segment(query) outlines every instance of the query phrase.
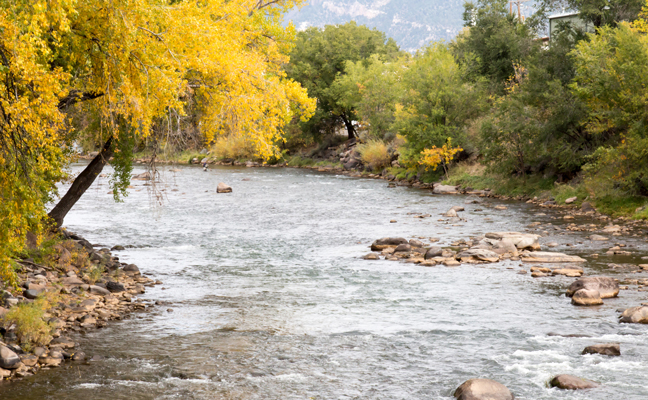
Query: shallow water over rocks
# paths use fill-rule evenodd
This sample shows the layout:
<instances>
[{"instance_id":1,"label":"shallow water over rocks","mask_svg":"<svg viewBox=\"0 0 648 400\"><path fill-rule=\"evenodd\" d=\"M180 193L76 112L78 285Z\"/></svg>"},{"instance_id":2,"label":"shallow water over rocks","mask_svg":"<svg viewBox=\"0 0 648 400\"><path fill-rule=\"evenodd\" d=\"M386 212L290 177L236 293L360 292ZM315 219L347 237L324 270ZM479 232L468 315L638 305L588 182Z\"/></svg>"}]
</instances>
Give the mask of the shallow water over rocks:
<instances>
[{"instance_id":1,"label":"shallow water over rocks","mask_svg":"<svg viewBox=\"0 0 648 400\"><path fill-rule=\"evenodd\" d=\"M164 206L156 206L146 182L137 181L124 203L112 203L105 177L98 180L65 220L69 229L100 245L135 245L117 253L122 262L132 263L164 284L149 289L141 298L163 302L151 310L76 338L86 354L106 357L86 364L73 363L1 386L2 399L448 399L459 385L469 378L489 378L505 384L518 399L648 399L648 325L619 324L616 309L639 305L648 298L647 293L628 289L597 307L574 307L563 293L574 279L562 276L537 278L515 272L531 267L512 260L493 264L425 267L408 263L362 259L375 239L391 236L441 239L435 245L444 247L457 240L496 231L522 231L532 222L567 224L553 212L522 203L506 203L507 210L493 209L500 201L479 198L478 204L465 204L465 196L434 195L429 192L404 187L388 188L387 182L302 170L217 167L205 172L196 166L162 170ZM539 243L558 242L549 250L578 255L589 261L583 265L586 275L625 276L626 270L608 270L607 263L638 263L646 253L646 237L614 237L609 243L586 239L592 232L550 231ZM557 374L577 375L603 384L587 391L563 391L546 385ZM620 342L622 357L581 354L586 345ZM455 205L465 206L460 223L450 223L440 215ZM614 242L626 243L632 255L604 255ZM216 194L219 181L232 186L233 193Z\"/></svg>"}]
</instances>

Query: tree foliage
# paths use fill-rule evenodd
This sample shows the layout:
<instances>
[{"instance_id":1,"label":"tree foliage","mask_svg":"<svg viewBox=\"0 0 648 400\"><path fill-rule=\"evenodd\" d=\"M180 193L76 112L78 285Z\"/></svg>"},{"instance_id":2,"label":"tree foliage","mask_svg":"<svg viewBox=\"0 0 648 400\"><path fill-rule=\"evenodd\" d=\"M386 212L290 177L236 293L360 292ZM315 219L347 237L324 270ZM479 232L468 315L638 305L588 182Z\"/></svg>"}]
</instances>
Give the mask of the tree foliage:
<instances>
[{"instance_id":1,"label":"tree foliage","mask_svg":"<svg viewBox=\"0 0 648 400\"><path fill-rule=\"evenodd\" d=\"M287 78L282 68L293 44L294 28L281 26L281 14L301 0L258 1L240 0L179 1L159 0L17 0L0 5L0 160L1 196L0 271L8 272L8 255L22 247L27 230L37 230L45 215L45 207L55 194L55 183L61 180L67 161L67 148L81 133L93 135L99 143L117 143L115 162L123 167L113 179L115 194L121 193L128 178L132 140L148 136L155 121L171 112L184 114L187 98L195 99L201 110L201 131L207 141L219 135L243 135L251 141L258 155L266 158L277 154L277 143L282 140L282 128L295 117L307 119L316 107L299 83ZM66 122L64 112L75 107L96 120L95 129L75 132Z\"/></svg>"},{"instance_id":2,"label":"tree foliage","mask_svg":"<svg viewBox=\"0 0 648 400\"><path fill-rule=\"evenodd\" d=\"M335 85L336 81L346 74L347 62L362 62L365 67L370 63L370 57L375 54L380 55L386 60L396 58L399 52L398 47L392 39L386 40L384 33L361 26L352 21L343 25L328 25L322 28L311 27L297 34L297 40L294 48L290 54L291 62L286 66L287 76L302 84L308 91L309 95L317 98L317 109L313 117L306 123L301 126L303 132L318 140L327 134L333 133L340 127L346 127L350 139L356 134L353 122L358 119L356 104L351 102L351 98L345 97L345 85Z\"/></svg>"},{"instance_id":3,"label":"tree foliage","mask_svg":"<svg viewBox=\"0 0 648 400\"><path fill-rule=\"evenodd\" d=\"M588 109L587 128L594 135L606 138L605 144L597 149L593 156L593 161L589 167L590 174L600 173L612 180L621 188L635 194L648 195L648 111L646 107L648 100L648 39L645 34L647 13L643 13L642 18L633 25L624 22L619 24L618 28L603 27L596 36L592 36L590 42L581 42L573 52L576 68L576 76L572 87L575 94L587 104Z\"/></svg>"},{"instance_id":4,"label":"tree foliage","mask_svg":"<svg viewBox=\"0 0 648 400\"><path fill-rule=\"evenodd\" d=\"M406 138L413 164L417 165L422 149L441 146L451 137L458 145L463 145L466 141L464 130L468 122L481 114L485 107L483 87L480 82L465 82L463 78L464 74L461 68L455 61L449 48L444 43L437 43L428 46L416 54L403 75L403 84L405 88L405 94L396 106L394 129Z\"/></svg>"}]
</instances>

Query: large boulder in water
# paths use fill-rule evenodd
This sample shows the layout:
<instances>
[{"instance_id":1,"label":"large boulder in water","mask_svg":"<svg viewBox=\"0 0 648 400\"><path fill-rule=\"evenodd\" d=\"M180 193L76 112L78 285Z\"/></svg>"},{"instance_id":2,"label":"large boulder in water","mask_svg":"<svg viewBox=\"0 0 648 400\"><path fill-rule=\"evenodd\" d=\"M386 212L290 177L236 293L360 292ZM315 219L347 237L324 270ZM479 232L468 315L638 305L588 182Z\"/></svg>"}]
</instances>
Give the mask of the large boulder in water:
<instances>
[{"instance_id":1,"label":"large boulder in water","mask_svg":"<svg viewBox=\"0 0 648 400\"><path fill-rule=\"evenodd\" d=\"M558 375L551 379L550 384L551 387L556 387L562 389L574 390L594 388L598 387L600 385L598 383L585 379L577 377L572 375L562 374L563 375Z\"/></svg>"},{"instance_id":2,"label":"large boulder in water","mask_svg":"<svg viewBox=\"0 0 648 400\"><path fill-rule=\"evenodd\" d=\"M393 237L385 237L387 238L382 238L375 241L373 243L371 246L371 251L378 251L382 250L386 248L395 247L402 244L406 244L409 242L405 238Z\"/></svg>"},{"instance_id":3,"label":"large boulder in water","mask_svg":"<svg viewBox=\"0 0 648 400\"><path fill-rule=\"evenodd\" d=\"M453 395L457 400L514 400L515 398L508 388L502 384L493 380L487 379L470 379L458 387L455 391Z\"/></svg>"},{"instance_id":4,"label":"large boulder in water","mask_svg":"<svg viewBox=\"0 0 648 400\"><path fill-rule=\"evenodd\" d=\"M580 289L573 294L572 299L572 304L582 306L586 306L599 305L603 304L603 302L598 291L594 290L584 289Z\"/></svg>"},{"instance_id":5,"label":"large boulder in water","mask_svg":"<svg viewBox=\"0 0 648 400\"><path fill-rule=\"evenodd\" d=\"M518 232L490 232L485 235L487 238L499 240L507 240L517 247L515 248L522 250L522 249L539 250L540 246L538 240L540 236L535 234L522 233Z\"/></svg>"},{"instance_id":6,"label":"large boulder in water","mask_svg":"<svg viewBox=\"0 0 648 400\"><path fill-rule=\"evenodd\" d=\"M620 322L625 323L637 323L648 324L648 306L636 306L638 307L633 307L625 310L620 317Z\"/></svg>"},{"instance_id":7,"label":"large boulder in water","mask_svg":"<svg viewBox=\"0 0 648 400\"><path fill-rule=\"evenodd\" d=\"M577 280L572 283L567 290L566 295L569 297L573 296L578 290L582 289L597 290L599 293L601 298L612 298L617 296L619 292L619 285L613 278L607 277L585 277Z\"/></svg>"},{"instance_id":8,"label":"large boulder in water","mask_svg":"<svg viewBox=\"0 0 648 400\"><path fill-rule=\"evenodd\" d=\"M232 192L232 188L224 183L222 182L220 182L217 187L217 193L230 193Z\"/></svg>"}]
</instances>

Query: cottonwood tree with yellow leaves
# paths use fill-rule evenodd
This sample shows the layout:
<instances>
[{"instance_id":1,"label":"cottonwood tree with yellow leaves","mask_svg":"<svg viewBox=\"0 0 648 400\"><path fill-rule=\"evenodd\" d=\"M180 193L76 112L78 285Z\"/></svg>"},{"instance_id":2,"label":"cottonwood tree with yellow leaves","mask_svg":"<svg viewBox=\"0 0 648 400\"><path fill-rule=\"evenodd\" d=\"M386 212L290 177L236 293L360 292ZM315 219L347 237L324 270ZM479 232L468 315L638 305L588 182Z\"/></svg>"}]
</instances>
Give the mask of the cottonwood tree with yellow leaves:
<instances>
[{"instance_id":1,"label":"cottonwood tree with yellow leaves","mask_svg":"<svg viewBox=\"0 0 648 400\"><path fill-rule=\"evenodd\" d=\"M201 110L201 130L207 142L219 135L245 135L254 145L258 156L267 158L276 154L284 125L297 116L307 120L316 106L299 84L286 78L282 70L293 42L294 28L280 26L283 11L300 4L301 0L21 0L0 1L0 255L0 272L4 281L11 278L10 255L23 248L27 231L39 232L47 220L60 227L66 214L91 184L111 157L119 161L113 183L115 195L127 186L130 161L128 147L134 138L147 138L155 120L171 112L184 113L186 98L194 98ZM78 136L66 115L71 110L93 116L98 123L91 135L104 146L47 216L46 206L57 195L55 184L65 176L64 170L70 159L70 145Z\"/></svg>"}]
</instances>

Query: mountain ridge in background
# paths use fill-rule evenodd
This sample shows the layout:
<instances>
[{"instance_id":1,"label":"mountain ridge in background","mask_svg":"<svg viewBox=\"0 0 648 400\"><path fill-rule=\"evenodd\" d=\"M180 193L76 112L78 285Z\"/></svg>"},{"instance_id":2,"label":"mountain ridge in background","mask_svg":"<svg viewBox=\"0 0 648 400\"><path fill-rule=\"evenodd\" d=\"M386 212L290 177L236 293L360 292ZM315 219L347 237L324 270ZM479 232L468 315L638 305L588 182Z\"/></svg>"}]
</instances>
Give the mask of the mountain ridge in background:
<instances>
[{"instance_id":1,"label":"mountain ridge in background","mask_svg":"<svg viewBox=\"0 0 648 400\"><path fill-rule=\"evenodd\" d=\"M291 10L284 18L285 22L292 21L300 31L310 26L321 27L332 24L341 24L354 20L360 25L365 25L371 28L376 28L395 40L403 50L413 51L423 46L430 41L444 40L448 41L454 38L463 26L462 16L464 0L449 0L445 1L433 0L422 1L418 0L310 0L308 4L300 9Z\"/></svg>"}]
</instances>

